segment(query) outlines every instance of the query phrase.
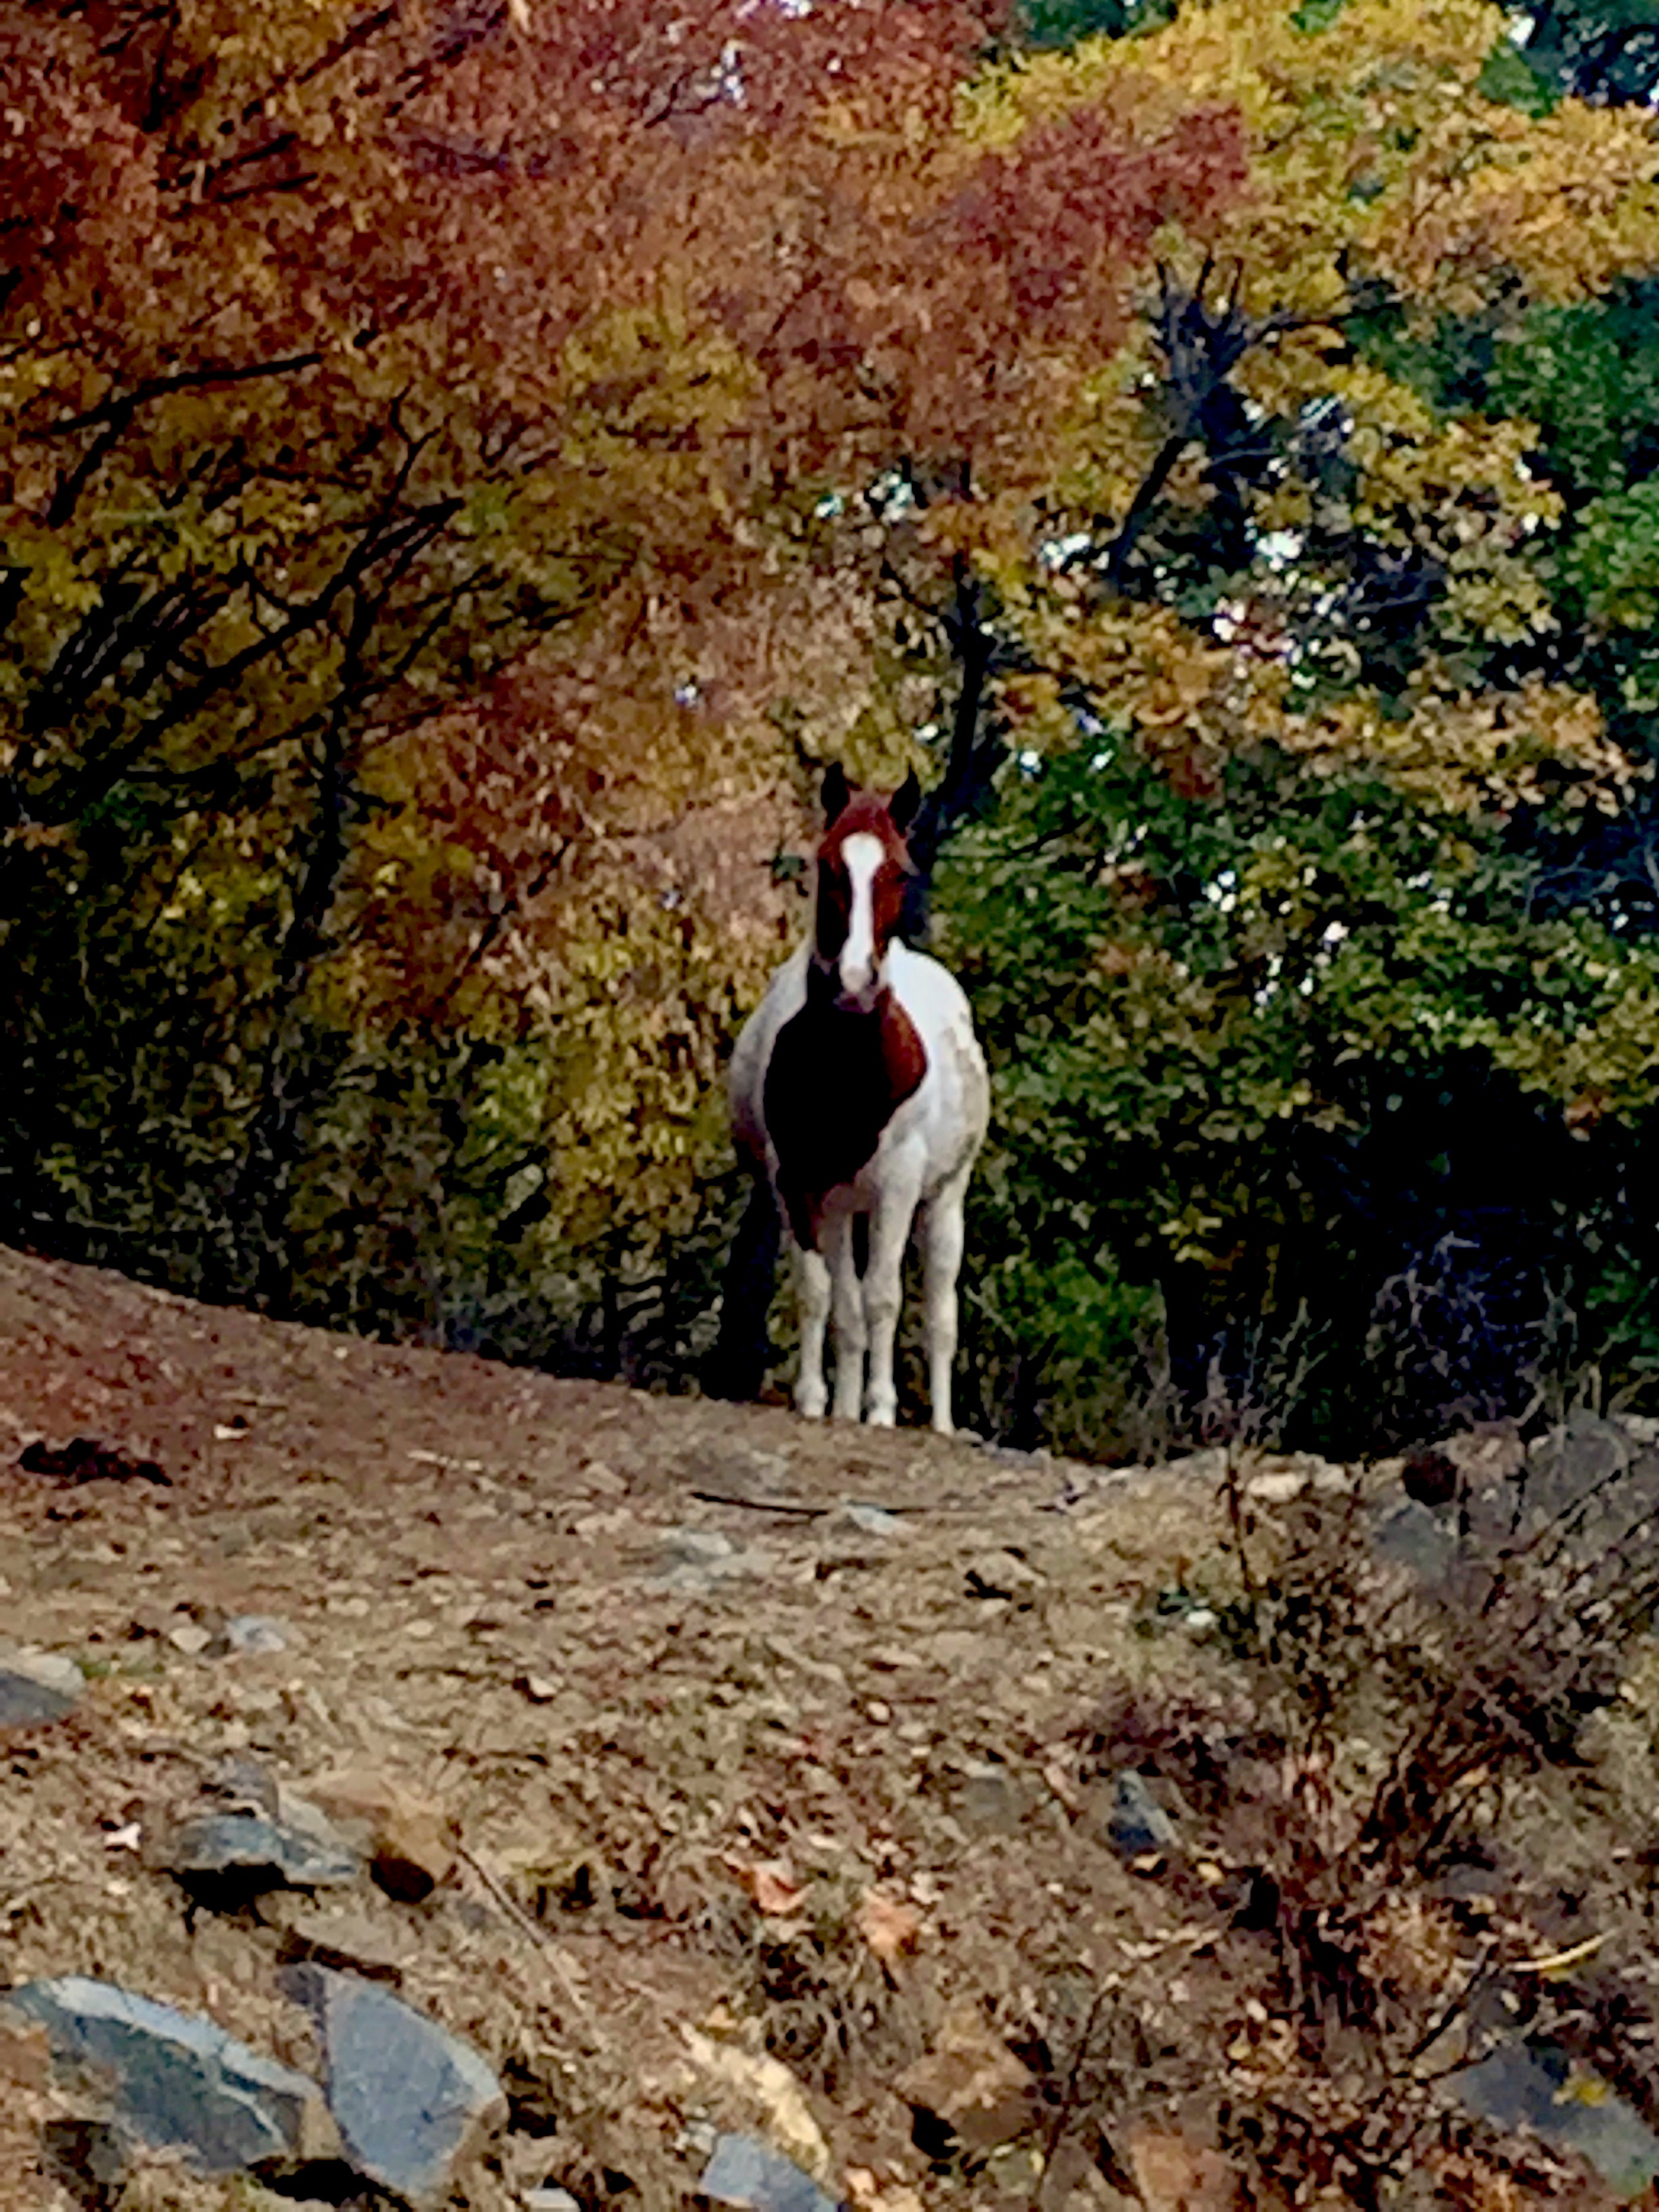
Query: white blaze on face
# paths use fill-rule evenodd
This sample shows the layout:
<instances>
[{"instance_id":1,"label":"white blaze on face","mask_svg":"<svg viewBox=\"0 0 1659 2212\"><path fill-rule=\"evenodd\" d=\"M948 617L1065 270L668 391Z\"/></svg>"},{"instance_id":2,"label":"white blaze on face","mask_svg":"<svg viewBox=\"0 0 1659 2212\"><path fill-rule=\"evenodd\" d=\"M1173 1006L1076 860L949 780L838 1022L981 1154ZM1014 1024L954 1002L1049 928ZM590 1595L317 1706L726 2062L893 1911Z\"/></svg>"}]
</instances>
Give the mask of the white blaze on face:
<instances>
[{"instance_id":1,"label":"white blaze on face","mask_svg":"<svg viewBox=\"0 0 1659 2212\"><path fill-rule=\"evenodd\" d=\"M852 996L868 991L875 980L877 957L874 931L873 883L886 854L881 840L873 834L859 832L846 837L840 854L848 876L850 892L850 915L848 935L837 965L842 991Z\"/></svg>"}]
</instances>

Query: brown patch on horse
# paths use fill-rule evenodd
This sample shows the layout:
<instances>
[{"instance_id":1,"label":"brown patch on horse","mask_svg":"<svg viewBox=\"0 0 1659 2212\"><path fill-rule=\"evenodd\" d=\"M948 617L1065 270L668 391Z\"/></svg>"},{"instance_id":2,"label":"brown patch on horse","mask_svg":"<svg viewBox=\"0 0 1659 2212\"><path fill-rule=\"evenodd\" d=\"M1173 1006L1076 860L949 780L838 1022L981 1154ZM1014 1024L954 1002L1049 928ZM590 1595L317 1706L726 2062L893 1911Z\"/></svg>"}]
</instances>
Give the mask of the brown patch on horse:
<instances>
[{"instance_id":1,"label":"brown patch on horse","mask_svg":"<svg viewBox=\"0 0 1659 2212\"><path fill-rule=\"evenodd\" d=\"M836 1006L834 975L810 965L805 1006L779 1030L766 1076L763 1097L764 1120L779 1161L779 1188L793 1233L803 1248L815 1249L829 1193L854 1180L873 1156L892 1115L918 1090L927 1071L927 1051L914 1024L890 991L883 988L872 1012L842 1011Z\"/></svg>"}]
</instances>

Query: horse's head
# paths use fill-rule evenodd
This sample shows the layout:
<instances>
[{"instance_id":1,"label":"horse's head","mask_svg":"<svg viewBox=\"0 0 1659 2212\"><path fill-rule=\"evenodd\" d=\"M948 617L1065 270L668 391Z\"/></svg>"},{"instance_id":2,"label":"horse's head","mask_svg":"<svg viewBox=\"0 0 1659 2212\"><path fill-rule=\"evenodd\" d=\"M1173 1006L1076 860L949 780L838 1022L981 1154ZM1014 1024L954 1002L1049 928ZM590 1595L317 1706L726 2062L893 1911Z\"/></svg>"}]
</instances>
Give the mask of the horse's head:
<instances>
[{"instance_id":1,"label":"horse's head","mask_svg":"<svg viewBox=\"0 0 1659 2212\"><path fill-rule=\"evenodd\" d=\"M823 793L827 827L817 853L817 893L813 962L823 981L832 986L837 1007L843 1012L871 1012L878 1000L889 947L898 926L906 879L915 872L907 841L921 796L914 772L890 799L852 788L838 763L826 774Z\"/></svg>"}]
</instances>

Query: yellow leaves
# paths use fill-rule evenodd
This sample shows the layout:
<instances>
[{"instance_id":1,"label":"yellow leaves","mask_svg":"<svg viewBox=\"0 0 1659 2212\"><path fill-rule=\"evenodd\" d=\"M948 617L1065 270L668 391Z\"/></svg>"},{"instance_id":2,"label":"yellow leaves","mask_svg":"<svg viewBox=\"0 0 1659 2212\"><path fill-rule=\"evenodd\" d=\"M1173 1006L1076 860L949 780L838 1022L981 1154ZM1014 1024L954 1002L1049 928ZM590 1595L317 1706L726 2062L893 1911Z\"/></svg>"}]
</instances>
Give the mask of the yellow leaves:
<instances>
[{"instance_id":1,"label":"yellow leaves","mask_svg":"<svg viewBox=\"0 0 1659 2212\"><path fill-rule=\"evenodd\" d=\"M1431 808L1451 813L1542 805L1548 797L1612 813L1628 797L1638 771L1631 759L1607 738L1598 706L1581 693L1534 678L1517 691L1468 693L1432 665L1414 680L1413 702L1405 714L1389 714L1372 699L1350 698L1305 714L1286 714L1275 734L1280 743L1321 771L1370 768Z\"/></svg>"},{"instance_id":2,"label":"yellow leaves","mask_svg":"<svg viewBox=\"0 0 1659 2212\"><path fill-rule=\"evenodd\" d=\"M964 131L971 142L1007 148L1026 130L1084 105L1133 106L1145 130L1198 102L1237 110L1245 124L1251 155L1251 188L1241 207L1211 219L1196 244L1244 263L1246 305L1257 315L1279 311L1316 319L1340 310L1355 275L1381 276L1419 308L1473 313L1489 301L1494 283L1517 277L1528 297L1559 301L1593 295L1617 276L1659 264L1659 137L1645 113L1564 101L1547 118L1530 118L1484 97L1477 88L1486 58L1508 30L1503 10L1478 0L1352 0L1323 32L1303 33L1280 0L1200 0L1161 30L1130 40L1100 40L988 72L963 100Z\"/></svg>"}]
</instances>

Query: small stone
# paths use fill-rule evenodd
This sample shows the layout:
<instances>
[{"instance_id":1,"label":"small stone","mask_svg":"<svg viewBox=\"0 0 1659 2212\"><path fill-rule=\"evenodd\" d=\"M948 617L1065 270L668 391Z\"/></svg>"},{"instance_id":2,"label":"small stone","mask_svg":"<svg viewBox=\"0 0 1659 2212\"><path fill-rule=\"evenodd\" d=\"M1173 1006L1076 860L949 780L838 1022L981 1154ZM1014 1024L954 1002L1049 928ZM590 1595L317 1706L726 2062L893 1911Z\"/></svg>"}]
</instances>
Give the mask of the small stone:
<instances>
[{"instance_id":1,"label":"small stone","mask_svg":"<svg viewBox=\"0 0 1659 2212\"><path fill-rule=\"evenodd\" d=\"M315 2085L306 2076L261 2056L209 2021L103 1982L74 1976L26 1984L10 1992L3 2008L44 2027L56 2069L68 2081L90 2078L108 2098L111 2118L145 2146L179 2148L199 2170L223 2173L273 2160L326 2157L335 2148Z\"/></svg>"},{"instance_id":2,"label":"small stone","mask_svg":"<svg viewBox=\"0 0 1659 2212\"><path fill-rule=\"evenodd\" d=\"M420 1903L452 1875L456 1862L447 1818L438 1808L391 1777L369 1770L351 1770L307 1784L307 1795L355 1840L361 1839L374 1881L385 1893L403 1903Z\"/></svg>"},{"instance_id":3,"label":"small stone","mask_svg":"<svg viewBox=\"0 0 1659 2212\"><path fill-rule=\"evenodd\" d=\"M970 2148L988 2151L1021 2135L1033 2117L1035 2081L1029 2070L986 2026L975 2010L963 2010L948 2018L933 2051L899 2075L892 2085L899 2096L933 2123L933 2141L921 2144L932 2155L944 2153L952 2135Z\"/></svg>"},{"instance_id":4,"label":"small stone","mask_svg":"<svg viewBox=\"0 0 1659 2212\"><path fill-rule=\"evenodd\" d=\"M749 2209L749 2212L839 2212L836 2202L799 2168L766 2142L753 2137L726 2134L718 2136L711 2157L698 2185L700 2193L714 2203Z\"/></svg>"},{"instance_id":5,"label":"small stone","mask_svg":"<svg viewBox=\"0 0 1659 2212\"><path fill-rule=\"evenodd\" d=\"M368 2179L418 2206L434 2206L444 2199L461 2160L507 2118L507 2100L496 2076L476 2050L378 1984L308 1963L284 1970L283 1987L314 2016L323 2041L327 2100L349 2162Z\"/></svg>"},{"instance_id":6,"label":"small stone","mask_svg":"<svg viewBox=\"0 0 1659 2212\"><path fill-rule=\"evenodd\" d=\"M205 1653L215 1640L211 1631L198 1622L191 1620L172 1626L167 1632L167 1642L186 1656L197 1656Z\"/></svg>"},{"instance_id":7,"label":"small stone","mask_svg":"<svg viewBox=\"0 0 1659 2212\"><path fill-rule=\"evenodd\" d=\"M1287 1504L1301 1497L1308 1486L1309 1476L1298 1471L1280 1471L1259 1474L1250 1478L1244 1486L1244 1495L1253 1502L1272 1505Z\"/></svg>"},{"instance_id":8,"label":"small stone","mask_svg":"<svg viewBox=\"0 0 1659 2212\"><path fill-rule=\"evenodd\" d=\"M579 2202L569 2191L561 2186L535 2188L525 2192L520 2199L525 2212L582 2212Z\"/></svg>"},{"instance_id":9,"label":"small stone","mask_svg":"<svg viewBox=\"0 0 1659 2212\"><path fill-rule=\"evenodd\" d=\"M348 1884L356 1878L361 1863L337 1838L325 1841L258 1811L213 1812L183 1823L159 1844L150 1863L167 1869L198 1902L221 1909L234 1907L264 1891L283 1887L308 1889Z\"/></svg>"},{"instance_id":10,"label":"small stone","mask_svg":"<svg viewBox=\"0 0 1659 2212\"><path fill-rule=\"evenodd\" d=\"M530 1703L539 1705L553 1702L560 1693L560 1685L548 1677L532 1673L526 1673L518 1678L516 1686Z\"/></svg>"},{"instance_id":11,"label":"small stone","mask_svg":"<svg viewBox=\"0 0 1659 2212\"><path fill-rule=\"evenodd\" d=\"M1008 1598L1041 1585L1044 1578L1016 1553L1004 1549L979 1555L966 1569L966 1581L972 1595L988 1598Z\"/></svg>"},{"instance_id":12,"label":"small stone","mask_svg":"<svg viewBox=\"0 0 1659 2212\"><path fill-rule=\"evenodd\" d=\"M0 1730L48 1725L65 1717L75 1707L85 1688L85 1678L78 1665L65 1656L0 1643Z\"/></svg>"},{"instance_id":13,"label":"small stone","mask_svg":"<svg viewBox=\"0 0 1659 2212\"><path fill-rule=\"evenodd\" d=\"M1202 1638L1213 1632L1218 1624L1218 1616L1213 1609L1200 1604L1190 1608L1181 1617L1181 1625L1185 1632L1195 1638Z\"/></svg>"},{"instance_id":14,"label":"small stone","mask_svg":"<svg viewBox=\"0 0 1659 2212\"><path fill-rule=\"evenodd\" d=\"M837 1509L834 1520L865 1534L883 1537L891 1537L903 1533L905 1524L902 1516L878 1505L846 1499Z\"/></svg>"},{"instance_id":15,"label":"small stone","mask_svg":"<svg viewBox=\"0 0 1659 2212\"><path fill-rule=\"evenodd\" d=\"M680 1528L670 1532L663 1542L659 1571L651 1583L655 1589L702 1595L720 1582L771 1574L775 1565L772 1554L758 1546L739 1548L719 1531Z\"/></svg>"},{"instance_id":16,"label":"small stone","mask_svg":"<svg viewBox=\"0 0 1659 2212\"><path fill-rule=\"evenodd\" d=\"M1170 1817L1158 1802L1143 1776L1132 1770L1123 1770L1115 1777L1112 1802L1106 1826L1113 1846L1126 1857L1137 1859L1167 1851L1176 1841L1176 1827Z\"/></svg>"},{"instance_id":17,"label":"small stone","mask_svg":"<svg viewBox=\"0 0 1659 2212\"><path fill-rule=\"evenodd\" d=\"M330 1914L307 1909L289 1914L283 1929L282 1956L284 1964L312 1963L345 1971L394 1986L402 1982L405 1952L395 1932L382 1927L361 1913Z\"/></svg>"},{"instance_id":18,"label":"small stone","mask_svg":"<svg viewBox=\"0 0 1659 2212\"><path fill-rule=\"evenodd\" d=\"M258 1614L243 1614L228 1617L209 1647L212 1656L270 1656L289 1649L294 1633L289 1624L275 1617Z\"/></svg>"}]
</instances>

